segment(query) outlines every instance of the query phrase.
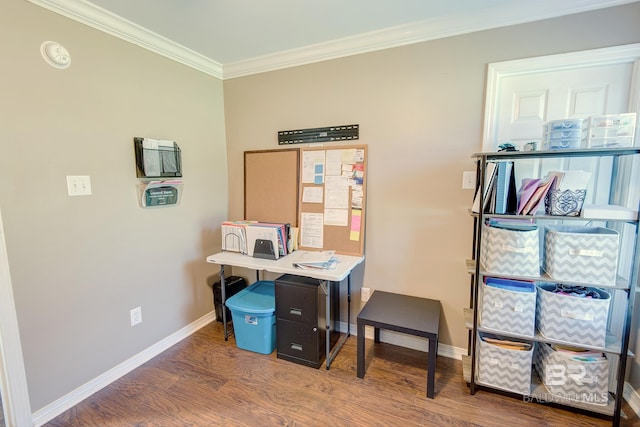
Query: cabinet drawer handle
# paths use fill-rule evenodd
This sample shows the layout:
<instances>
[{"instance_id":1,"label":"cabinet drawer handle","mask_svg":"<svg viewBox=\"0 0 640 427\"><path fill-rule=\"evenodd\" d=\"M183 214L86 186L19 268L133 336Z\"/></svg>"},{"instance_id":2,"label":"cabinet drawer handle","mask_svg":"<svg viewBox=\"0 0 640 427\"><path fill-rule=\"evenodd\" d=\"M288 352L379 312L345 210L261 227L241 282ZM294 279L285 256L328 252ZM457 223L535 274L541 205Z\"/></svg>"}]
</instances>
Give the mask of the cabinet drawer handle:
<instances>
[{"instance_id":1,"label":"cabinet drawer handle","mask_svg":"<svg viewBox=\"0 0 640 427\"><path fill-rule=\"evenodd\" d=\"M291 345L291 349L294 350L302 351L303 350L303 346L299 344L292 343Z\"/></svg>"},{"instance_id":2,"label":"cabinet drawer handle","mask_svg":"<svg viewBox=\"0 0 640 427\"><path fill-rule=\"evenodd\" d=\"M290 314L300 316L302 316L302 310L297 308L291 308L290 310Z\"/></svg>"}]
</instances>

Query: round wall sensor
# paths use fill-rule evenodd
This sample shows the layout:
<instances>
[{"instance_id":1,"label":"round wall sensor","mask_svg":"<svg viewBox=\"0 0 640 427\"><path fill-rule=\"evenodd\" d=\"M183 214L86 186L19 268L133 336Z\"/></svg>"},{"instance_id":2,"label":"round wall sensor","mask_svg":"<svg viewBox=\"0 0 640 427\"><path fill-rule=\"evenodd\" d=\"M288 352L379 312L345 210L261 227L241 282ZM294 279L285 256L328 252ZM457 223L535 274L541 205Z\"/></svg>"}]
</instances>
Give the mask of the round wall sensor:
<instances>
[{"instance_id":1,"label":"round wall sensor","mask_svg":"<svg viewBox=\"0 0 640 427\"><path fill-rule=\"evenodd\" d=\"M53 67L61 69L66 68L70 65L71 59L69 54L67 50L62 46L56 42L50 41L46 41L42 43L40 51L44 59Z\"/></svg>"}]
</instances>

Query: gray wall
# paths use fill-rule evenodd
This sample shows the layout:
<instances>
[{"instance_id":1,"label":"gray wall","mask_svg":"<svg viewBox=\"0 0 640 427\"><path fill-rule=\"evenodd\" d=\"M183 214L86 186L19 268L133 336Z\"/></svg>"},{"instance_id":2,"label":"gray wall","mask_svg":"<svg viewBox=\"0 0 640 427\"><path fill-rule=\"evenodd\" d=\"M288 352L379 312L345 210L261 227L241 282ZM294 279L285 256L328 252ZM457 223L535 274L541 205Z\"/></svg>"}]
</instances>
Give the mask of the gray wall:
<instances>
[{"instance_id":1,"label":"gray wall","mask_svg":"<svg viewBox=\"0 0 640 427\"><path fill-rule=\"evenodd\" d=\"M444 318L441 327L441 343L466 349L467 339L462 310L469 302L469 280L464 261L471 256L472 220L468 213L474 192L461 189L462 171L474 169L471 154L481 150L487 64L496 62L640 42L640 2L629 5L449 38L224 81L226 129L229 154L230 192L230 216L242 219L242 154L244 150L277 148L276 133L280 130L358 123L360 127L360 142L369 145L364 287L442 300ZM354 304L360 300L357 289Z\"/></svg>"},{"instance_id":2,"label":"gray wall","mask_svg":"<svg viewBox=\"0 0 640 427\"><path fill-rule=\"evenodd\" d=\"M22 0L3 0L0 16L0 38L3 45L0 114L0 198L32 410L38 410L210 312L214 307L205 278L218 270L204 261L206 255L219 250L219 223L227 218L228 202L227 164L221 81L143 49L77 23ZM134 135L175 140L183 150L184 192L180 206L146 210L138 207L133 144ZM46 64L40 54L40 44L48 39L62 43L73 56L70 68L60 71ZM93 195L85 197L67 197L66 175L90 175ZM129 323L129 309L142 306L143 323L132 328Z\"/></svg>"}]
</instances>

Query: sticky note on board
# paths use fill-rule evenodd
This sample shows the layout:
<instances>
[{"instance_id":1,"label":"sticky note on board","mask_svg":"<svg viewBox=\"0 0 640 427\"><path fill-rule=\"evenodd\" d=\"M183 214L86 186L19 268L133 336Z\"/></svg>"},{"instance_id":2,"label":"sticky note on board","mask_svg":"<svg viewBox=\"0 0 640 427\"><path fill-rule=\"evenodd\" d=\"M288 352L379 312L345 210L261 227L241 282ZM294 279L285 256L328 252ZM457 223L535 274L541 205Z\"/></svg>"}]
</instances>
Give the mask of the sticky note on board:
<instances>
[{"instance_id":1,"label":"sticky note on board","mask_svg":"<svg viewBox=\"0 0 640 427\"><path fill-rule=\"evenodd\" d=\"M351 220L350 236L350 240L355 241L360 241L361 215L361 209L352 209Z\"/></svg>"}]
</instances>

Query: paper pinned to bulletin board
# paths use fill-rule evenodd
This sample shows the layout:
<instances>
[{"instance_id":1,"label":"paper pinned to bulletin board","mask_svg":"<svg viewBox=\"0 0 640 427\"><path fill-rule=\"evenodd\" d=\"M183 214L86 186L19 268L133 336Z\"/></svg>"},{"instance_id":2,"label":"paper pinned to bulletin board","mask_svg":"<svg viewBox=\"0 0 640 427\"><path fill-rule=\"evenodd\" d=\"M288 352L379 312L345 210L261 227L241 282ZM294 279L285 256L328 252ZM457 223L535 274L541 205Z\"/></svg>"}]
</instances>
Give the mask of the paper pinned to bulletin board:
<instances>
[{"instance_id":1,"label":"paper pinned to bulletin board","mask_svg":"<svg viewBox=\"0 0 640 427\"><path fill-rule=\"evenodd\" d=\"M350 145L346 146L317 147L301 149L300 158L301 179L300 192L299 224L300 228L299 248L305 250L334 250L340 254L362 256L364 251L366 195L367 145Z\"/></svg>"}]
</instances>

